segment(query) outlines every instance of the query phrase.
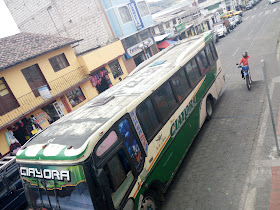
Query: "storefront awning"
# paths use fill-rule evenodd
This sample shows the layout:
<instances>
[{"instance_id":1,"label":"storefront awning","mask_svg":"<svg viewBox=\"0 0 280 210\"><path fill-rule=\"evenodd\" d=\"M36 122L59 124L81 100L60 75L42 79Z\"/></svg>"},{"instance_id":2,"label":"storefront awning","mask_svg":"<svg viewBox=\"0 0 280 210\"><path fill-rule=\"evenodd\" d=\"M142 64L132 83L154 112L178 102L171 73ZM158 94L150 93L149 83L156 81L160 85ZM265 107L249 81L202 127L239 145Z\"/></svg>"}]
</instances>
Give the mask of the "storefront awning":
<instances>
[{"instance_id":1,"label":"storefront awning","mask_svg":"<svg viewBox=\"0 0 280 210\"><path fill-rule=\"evenodd\" d=\"M164 39L170 35L170 33L162 35L158 36L155 36L154 38L156 42L162 41Z\"/></svg>"},{"instance_id":2,"label":"storefront awning","mask_svg":"<svg viewBox=\"0 0 280 210\"><path fill-rule=\"evenodd\" d=\"M168 47L173 44L177 42L177 41L166 40L162 42L158 44L157 43L158 48L159 48L163 49Z\"/></svg>"}]
</instances>

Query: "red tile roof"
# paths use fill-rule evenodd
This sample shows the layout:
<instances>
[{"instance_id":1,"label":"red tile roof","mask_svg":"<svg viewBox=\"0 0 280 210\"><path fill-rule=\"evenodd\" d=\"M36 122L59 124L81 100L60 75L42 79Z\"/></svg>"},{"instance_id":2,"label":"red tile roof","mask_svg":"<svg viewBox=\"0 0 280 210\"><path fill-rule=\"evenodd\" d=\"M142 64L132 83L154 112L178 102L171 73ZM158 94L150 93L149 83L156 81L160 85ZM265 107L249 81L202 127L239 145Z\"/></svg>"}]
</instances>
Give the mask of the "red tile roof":
<instances>
[{"instance_id":1,"label":"red tile roof","mask_svg":"<svg viewBox=\"0 0 280 210\"><path fill-rule=\"evenodd\" d=\"M15 35L7 37L0 39L0 71L10 67L31 59L47 53L57 49L59 49L72 44L78 42L78 41L74 39L56 36L52 35L48 35L28 33L20 33Z\"/></svg>"}]
</instances>

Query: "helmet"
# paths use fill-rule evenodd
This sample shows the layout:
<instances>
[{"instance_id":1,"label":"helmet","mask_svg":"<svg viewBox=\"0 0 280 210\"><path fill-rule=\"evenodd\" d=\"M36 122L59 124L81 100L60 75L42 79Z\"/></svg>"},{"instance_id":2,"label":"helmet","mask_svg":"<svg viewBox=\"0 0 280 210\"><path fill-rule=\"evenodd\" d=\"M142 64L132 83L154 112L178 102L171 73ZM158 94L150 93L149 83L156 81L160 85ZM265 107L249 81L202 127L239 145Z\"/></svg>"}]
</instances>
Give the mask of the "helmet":
<instances>
[{"instance_id":1,"label":"helmet","mask_svg":"<svg viewBox=\"0 0 280 210\"><path fill-rule=\"evenodd\" d=\"M248 55L248 53L247 52L243 52L242 55L245 59Z\"/></svg>"}]
</instances>

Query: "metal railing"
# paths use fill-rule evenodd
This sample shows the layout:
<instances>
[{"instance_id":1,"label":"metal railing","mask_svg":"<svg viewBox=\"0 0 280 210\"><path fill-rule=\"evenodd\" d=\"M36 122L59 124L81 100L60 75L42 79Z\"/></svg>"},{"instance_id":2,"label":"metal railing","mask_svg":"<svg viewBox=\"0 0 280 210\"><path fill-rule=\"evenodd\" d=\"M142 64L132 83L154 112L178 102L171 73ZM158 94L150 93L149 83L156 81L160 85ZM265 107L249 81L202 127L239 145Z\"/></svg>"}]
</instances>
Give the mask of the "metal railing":
<instances>
[{"instance_id":1,"label":"metal railing","mask_svg":"<svg viewBox=\"0 0 280 210\"><path fill-rule=\"evenodd\" d=\"M1 116L0 117L0 129L8 124L30 112L31 111L36 109L37 107L55 99L61 93L89 77L84 71L82 67L80 67L52 81L48 82L48 86L50 89L50 91L52 98L46 99L44 99L40 96L36 97L34 94L33 90L30 92L18 98L17 97L15 101L10 102L10 104L6 104L6 106L11 107L16 107L15 105L17 102L19 106L11 111Z\"/></svg>"}]
</instances>

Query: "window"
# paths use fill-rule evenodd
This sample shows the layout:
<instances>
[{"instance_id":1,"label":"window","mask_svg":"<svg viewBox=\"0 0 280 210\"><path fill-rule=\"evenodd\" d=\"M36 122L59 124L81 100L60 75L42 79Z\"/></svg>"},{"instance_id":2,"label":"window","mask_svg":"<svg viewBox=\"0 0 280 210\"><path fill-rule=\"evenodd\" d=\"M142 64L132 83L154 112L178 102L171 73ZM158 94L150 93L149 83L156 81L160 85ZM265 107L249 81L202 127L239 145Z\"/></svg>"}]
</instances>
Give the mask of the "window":
<instances>
[{"instance_id":1,"label":"window","mask_svg":"<svg viewBox=\"0 0 280 210\"><path fill-rule=\"evenodd\" d=\"M215 48L215 47L211 41L210 46L211 50L213 54L215 60L217 60L218 57L217 52Z\"/></svg>"},{"instance_id":2,"label":"window","mask_svg":"<svg viewBox=\"0 0 280 210\"><path fill-rule=\"evenodd\" d=\"M52 66L52 67L54 70L56 72L69 66L69 64L64 53L61 54L56 56L55 56L49 59L50 63Z\"/></svg>"},{"instance_id":3,"label":"window","mask_svg":"<svg viewBox=\"0 0 280 210\"><path fill-rule=\"evenodd\" d=\"M125 119L119 123L119 131L121 135L126 147L129 154L131 160L134 165L135 169L139 172L141 170L143 161L141 151L136 139L136 137L129 123L128 119Z\"/></svg>"},{"instance_id":4,"label":"window","mask_svg":"<svg viewBox=\"0 0 280 210\"><path fill-rule=\"evenodd\" d=\"M175 97L172 91L171 87L169 83L165 83L159 88L153 96L160 114L163 121L165 121L170 114L171 114L177 103L176 102Z\"/></svg>"},{"instance_id":5,"label":"window","mask_svg":"<svg viewBox=\"0 0 280 210\"><path fill-rule=\"evenodd\" d=\"M175 19L173 19L173 25L176 25L177 24L177 20Z\"/></svg>"},{"instance_id":6,"label":"window","mask_svg":"<svg viewBox=\"0 0 280 210\"><path fill-rule=\"evenodd\" d=\"M109 66L113 75L115 79L119 77L121 75L123 75L123 72L119 63L118 60L116 60L109 64Z\"/></svg>"},{"instance_id":7,"label":"window","mask_svg":"<svg viewBox=\"0 0 280 210\"><path fill-rule=\"evenodd\" d=\"M150 140L153 135L158 129L160 125L160 123L155 110L150 99L147 99L147 100L140 104L137 108L137 116L140 121L141 125L147 139Z\"/></svg>"},{"instance_id":8,"label":"window","mask_svg":"<svg viewBox=\"0 0 280 210\"><path fill-rule=\"evenodd\" d=\"M141 17L142 17L146 16L150 14L146 3L145 1L142 1L138 3L138 7Z\"/></svg>"},{"instance_id":9,"label":"window","mask_svg":"<svg viewBox=\"0 0 280 210\"><path fill-rule=\"evenodd\" d=\"M168 22L165 23L166 27L166 28L170 28L170 23Z\"/></svg>"},{"instance_id":10,"label":"window","mask_svg":"<svg viewBox=\"0 0 280 210\"><path fill-rule=\"evenodd\" d=\"M36 97L40 96L38 89L39 88L43 86L48 85L43 74L42 73L40 68L38 64L34 64L34 65L28 67L21 70L23 74L31 89Z\"/></svg>"},{"instance_id":11,"label":"window","mask_svg":"<svg viewBox=\"0 0 280 210\"><path fill-rule=\"evenodd\" d=\"M190 87L185 74L184 69L180 69L171 79L171 83L175 92L176 97L178 101L181 101L187 94L190 90Z\"/></svg>"},{"instance_id":12,"label":"window","mask_svg":"<svg viewBox=\"0 0 280 210\"><path fill-rule=\"evenodd\" d=\"M109 184L109 188L114 206L117 209L133 181L134 179L129 163L125 154L123 150L121 149L113 156L103 168L104 171L107 177Z\"/></svg>"},{"instance_id":13,"label":"window","mask_svg":"<svg viewBox=\"0 0 280 210\"><path fill-rule=\"evenodd\" d=\"M19 107L19 105L17 101L7 84L4 78L0 78L0 116L5 114Z\"/></svg>"},{"instance_id":14,"label":"window","mask_svg":"<svg viewBox=\"0 0 280 210\"><path fill-rule=\"evenodd\" d=\"M202 74L204 74L206 70L209 65L208 61L207 60L206 55L203 49L202 51L200 51L196 57L198 64L200 70Z\"/></svg>"},{"instance_id":15,"label":"window","mask_svg":"<svg viewBox=\"0 0 280 210\"><path fill-rule=\"evenodd\" d=\"M85 100L85 97L80 87L78 87L68 93L66 95L72 107L75 107L76 106Z\"/></svg>"},{"instance_id":16,"label":"window","mask_svg":"<svg viewBox=\"0 0 280 210\"><path fill-rule=\"evenodd\" d=\"M129 10L127 6L122 6L124 7L120 7L119 10L120 15L123 22L124 23L131 22L132 20L132 18L130 14Z\"/></svg>"},{"instance_id":17,"label":"window","mask_svg":"<svg viewBox=\"0 0 280 210\"><path fill-rule=\"evenodd\" d=\"M210 64L213 64L214 60L214 58L210 49L210 47L208 44L205 49L208 60Z\"/></svg>"},{"instance_id":18,"label":"window","mask_svg":"<svg viewBox=\"0 0 280 210\"><path fill-rule=\"evenodd\" d=\"M115 131L111 131L109 135L106 138L98 147L96 153L97 156L101 156L107 151L108 151L109 147L110 149L112 145L116 142L118 138L116 133Z\"/></svg>"},{"instance_id":19,"label":"window","mask_svg":"<svg viewBox=\"0 0 280 210\"><path fill-rule=\"evenodd\" d=\"M185 69L187 74L192 87L194 87L196 85L200 78L200 76L196 63L194 59L193 58L190 62L185 65Z\"/></svg>"}]
</instances>

